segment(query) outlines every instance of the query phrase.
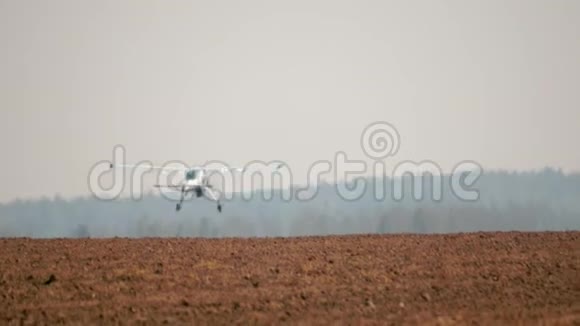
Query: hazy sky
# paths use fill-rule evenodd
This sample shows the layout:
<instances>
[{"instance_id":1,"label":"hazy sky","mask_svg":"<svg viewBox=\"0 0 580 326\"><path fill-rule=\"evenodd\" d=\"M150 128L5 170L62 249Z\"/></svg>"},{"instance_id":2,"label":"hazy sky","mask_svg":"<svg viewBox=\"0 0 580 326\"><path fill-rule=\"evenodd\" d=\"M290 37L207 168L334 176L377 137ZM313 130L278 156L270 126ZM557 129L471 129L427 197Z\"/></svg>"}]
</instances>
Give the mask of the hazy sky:
<instances>
[{"instance_id":1,"label":"hazy sky","mask_svg":"<svg viewBox=\"0 0 580 326\"><path fill-rule=\"evenodd\" d=\"M197 165L216 158L238 166L252 160L285 160L297 176L304 175L309 165L316 160L331 159L340 149L354 159L366 158L358 145L363 126L380 119L396 125L402 137L399 154L391 161L432 159L448 170L461 160L476 160L486 168L535 169L548 165L576 171L580 169L580 0L466 1L158 1L0 0L0 201L59 193L65 196L87 194L87 173L95 162L110 158L114 144L125 145L129 161L151 160L160 164L168 160L181 160Z\"/></svg>"}]
</instances>

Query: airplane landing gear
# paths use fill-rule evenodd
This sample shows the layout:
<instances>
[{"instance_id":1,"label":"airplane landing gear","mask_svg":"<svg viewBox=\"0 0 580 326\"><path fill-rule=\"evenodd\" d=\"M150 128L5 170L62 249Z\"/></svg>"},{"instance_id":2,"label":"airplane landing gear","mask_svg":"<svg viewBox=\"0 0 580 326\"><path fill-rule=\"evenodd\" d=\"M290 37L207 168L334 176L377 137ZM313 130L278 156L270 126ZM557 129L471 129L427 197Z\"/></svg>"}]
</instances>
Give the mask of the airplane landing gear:
<instances>
[{"instance_id":1,"label":"airplane landing gear","mask_svg":"<svg viewBox=\"0 0 580 326\"><path fill-rule=\"evenodd\" d=\"M197 191L200 191L202 195L205 195L209 199L217 203L217 209L219 213L221 213L223 207L218 196L212 191L210 186L205 186L207 187L202 187L196 188L192 190L188 190L182 189L180 201L176 204L176 212L179 212L182 208L185 197L189 194L192 194L192 198L194 196L199 196Z\"/></svg>"},{"instance_id":2,"label":"airplane landing gear","mask_svg":"<svg viewBox=\"0 0 580 326\"><path fill-rule=\"evenodd\" d=\"M179 212L181 210L183 201L184 201L185 195L186 195L185 190L186 189L182 188L180 201L176 204L176 212Z\"/></svg>"}]
</instances>

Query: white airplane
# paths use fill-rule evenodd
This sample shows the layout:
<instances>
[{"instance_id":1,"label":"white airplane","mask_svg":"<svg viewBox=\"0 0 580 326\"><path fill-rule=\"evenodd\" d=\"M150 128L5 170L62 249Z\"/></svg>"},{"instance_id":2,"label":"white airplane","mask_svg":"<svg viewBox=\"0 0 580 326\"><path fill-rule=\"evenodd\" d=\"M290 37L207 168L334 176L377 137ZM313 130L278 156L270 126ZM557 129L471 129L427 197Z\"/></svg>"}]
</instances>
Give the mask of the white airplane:
<instances>
[{"instance_id":1,"label":"white airplane","mask_svg":"<svg viewBox=\"0 0 580 326\"><path fill-rule=\"evenodd\" d=\"M208 175L214 172L219 172L224 173L230 171L241 172L245 169L241 168L233 168L209 169L201 167L193 167L189 168L183 167L163 167L151 166L129 165L115 165L111 163L109 168L126 168L130 169L141 168L146 169L159 170L164 173L183 173L184 177L183 181L179 184L173 185L155 185L155 187L172 189L181 193L180 200L176 206L176 211L180 211L182 207L185 198L189 194L198 198L203 196L217 203L217 210L221 213L222 209L222 205L219 197L219 193L214 190L211 184L209 184Z\"/></svg>"}]
</instances>

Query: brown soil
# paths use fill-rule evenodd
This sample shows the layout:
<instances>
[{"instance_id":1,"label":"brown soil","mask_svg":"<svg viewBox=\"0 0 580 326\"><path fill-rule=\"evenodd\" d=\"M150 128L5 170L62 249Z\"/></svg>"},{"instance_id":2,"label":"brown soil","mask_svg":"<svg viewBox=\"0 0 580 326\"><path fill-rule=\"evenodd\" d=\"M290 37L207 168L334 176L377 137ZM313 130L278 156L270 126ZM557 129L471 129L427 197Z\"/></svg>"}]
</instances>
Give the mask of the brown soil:
<instances>
[{"instance_id":1,"label":"brown soil","mask_svg":"<svg viewBox=\"0 0 580 326\"><path fill-rule=\"evenodd\" d=\"M108 239L62 240L2 239L0 255L0 324L41 323L188 323L262 323L297 322L322 324L342 320L348 323L377 322L445 324L473 322L490 323L532 322L565 323L580 322L580 232L560 233L484 233L453 235L410 235L245 239Z\"/></svg>"}]
</instances>

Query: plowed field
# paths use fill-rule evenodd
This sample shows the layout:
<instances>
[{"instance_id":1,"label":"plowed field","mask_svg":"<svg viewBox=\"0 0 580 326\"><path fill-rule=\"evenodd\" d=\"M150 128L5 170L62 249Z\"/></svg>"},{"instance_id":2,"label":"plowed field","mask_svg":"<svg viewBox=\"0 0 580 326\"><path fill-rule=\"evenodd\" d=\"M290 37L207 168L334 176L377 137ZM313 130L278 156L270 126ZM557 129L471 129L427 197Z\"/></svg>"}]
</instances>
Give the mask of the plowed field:
<instances>
[{"instance_id":1,"label":"plowed field","mask_svg":"<svg viewBox=\"0 0 580 326\"><path fill-rule=\"evenodd\" d=\"M449 235L390 235L252 239L160 239L0 239L0 324L41 323L187 323L308 323L325 324L335 321L347 322L446 324L476 322L487 324L521 322L580 323L580 232L559 233L484 233Z\"/></svg>"}]
</instances>

